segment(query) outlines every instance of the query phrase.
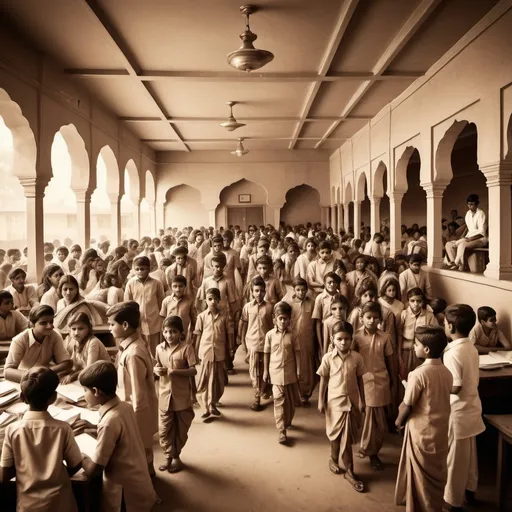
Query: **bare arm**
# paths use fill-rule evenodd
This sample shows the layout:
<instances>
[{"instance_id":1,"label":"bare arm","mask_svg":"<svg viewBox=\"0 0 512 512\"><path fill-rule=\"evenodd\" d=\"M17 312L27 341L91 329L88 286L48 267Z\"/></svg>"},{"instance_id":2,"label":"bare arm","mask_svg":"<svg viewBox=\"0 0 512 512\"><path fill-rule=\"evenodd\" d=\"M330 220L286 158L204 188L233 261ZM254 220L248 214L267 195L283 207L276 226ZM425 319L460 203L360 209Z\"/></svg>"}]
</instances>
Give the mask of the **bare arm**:
<instances>
[{"instance_id":1,"label":"bare arm","mask_svg":"<svg viewBox=\"0 0 512 512\"><path fill-rule=\"evenodd\" d=\"M102 474L104 467L92 461L89 457L85 456L82 462L82 466L85 474L88 479L92 479Z\"/></svg>"},{"instance_id":2,"label":"bare arm","mask_svg":"<svg viewBox=\"0 0 512 512\"><path fill-rule=\"evenodd\" d=\"M408 406L403 402L399 405L398 416L395 422L395 426L399 429L403 427L409 416L412 409L412 407Z\"/></svg>"},{"instance_id":3,"label":"bare arm","mask_svg":"<svg viewBox=\"0 0 512 512\"><path fill-rule=\"evenodd\" d=\"M247 352L247 347L245 337L246 339L247 330L248 326L248 322L241 320L240 322L241 328L240 337L240 341L245 351Z\"/></svg>"},{"instance_id":4,"label":"bare arm","mask_svg":"<svg viewBox=\"0 0 512 512\"><path fill-rule=\"evenodd\" d=\"M358 386L361 399L361 412L364 412L366 408L366 401L365 397L364 384L362 376L358 376L357 379Z\"/></svg>"},{"instance_id":5,"label":"bare arm","mask_svg":"<svg viewBox=\"0 0 512 512\"><path fill-rule=\"evenodd\" d=\"M315 325L315 330L321 354L322 356L325 352L323 347L322 324L321 320L317 319L314 319Z\"/></svg>"},{"instance_id":6,"label":"bare arm","mask_svg":"<svg viewBox=\"0 0 512 512\"><path fill-rule=\"evenodd\" d=\"M270 353L264 353L264 381L266 382L270 382L269 370L270 358Z\"/></svg>"},{"instance_id":7,"label":"bare arm","mask_svg":"<svg viewBox=\"0 0 512 512\"><path fill-rule=\"evenodd\" d=\"M326 413L325 412L325 399L328 382L328 378L323 376L322 376L320 380L319 394L318 401L318 411L322 414Z\"/></svg>"},{"instance_id":8,"label":"bare arm","mask_svg":"<svg viewBox=\"0 0 512 512\"><path fill-rule=\"evenodd\" d=\"M5 379L10 380L10 381L20 383L22 378L28 370L21 370L13 368L9 368L4 370L5 378Z\"/></svg>"}]
</instances>

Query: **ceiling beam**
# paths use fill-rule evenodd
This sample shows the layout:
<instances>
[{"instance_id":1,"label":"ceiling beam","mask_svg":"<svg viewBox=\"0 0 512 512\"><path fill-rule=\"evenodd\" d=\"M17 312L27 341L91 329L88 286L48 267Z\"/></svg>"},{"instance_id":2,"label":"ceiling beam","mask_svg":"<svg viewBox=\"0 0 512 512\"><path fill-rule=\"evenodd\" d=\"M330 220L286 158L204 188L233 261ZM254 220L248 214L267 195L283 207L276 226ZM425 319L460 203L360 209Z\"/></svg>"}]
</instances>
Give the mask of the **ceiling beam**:
<instances>
[{"instance_id":1,"label":"ceiling beam","mask_svg":"<svg viewBox=\"0 0 512 512\"><path fill-rule=\"evenodd\" d=\"M230 142L237 143L238 138L234 137L232 138L199 139L186 139L185 143L194 143L198 144L205 143L223 143ZM271 141L275 140L280 141L286 141L291 140L291 137L244 137L244 142L253 140L262 141ZM147 143L171 143L180 142L180 139L141 139L142 142ZM314 141L318 141L321 137L300 137L296 140ZM334 140L342 142L350 139L347 138L334 138L329 140Z\"/></svg>"},{"instance_id":2,"label":"ceiling beam","mask_svg":"<svg viewBox=\"0 0 512 512\"><path fill-rule=\"evenodd\" d=\"M101 7L96 0L84 0L92 13L108 35L112 41L119 50L125 63L126 69L129 76L140 80L139 76L141 72L141 68L136 58L130 49L129 46L113 24L106 13ZM164 109L156 96L146 82L140 81L152 100L159 114L160 118L173 133L182 143L186 151L190 151L177 131L167 122L168 114Z\"/></svg>"},{"instance_id":3,"label":"ceiling beam","mask_svg":"<svg viewBox=\"0 0 512 512\"><path fill-rule=\"evenodd\" d=\"M419 29L432 13L442 0L422 0L421 2L402 27L398 33L384 51L371 72L375 76L382 76L386 70L387 67ZM363 98L366 94L374 82L373 80L367 80L361 84L352 96L340 114L342 118L348 116L350 113ZM333 122L319 142L315 145L315 149L321 146L343 120L338 120Z\"/></svg>"},{"instance_id":4,"label":"ceiling beam","mask_svg":"<svg viewBox=\"0 0 512 512\"><path fill-rule=\"evenodd\" d=\"M420 72L397 72L375 75L370 72L333 72L322 75L315 73L255 73L231 72L185 71L140 71L136 76L124 69L89 69L69 68L64 71L67 75L83 78L122 79L133 76L144 82L161 81L174 81L239 82L328 82L353 80L357 81L366 80L391 81L409 79L415 79L425 75Z\"/></svg>"},{"instance_id":5,"label":"ceiling beam","mask_svg":"<svg viewBox=\"0 0 512 512\"><path fill-rule=\"evenodd\" d=\"M318 74L321 78L326 76L337 51L339 45L360 0L347 0L343 5L335 27L330 39L318 70ZM310 87L305 99L301 113L299 122L298 122L289 145L289 149L293 149L304 125L304 121L308 116L310 110L322 84L320 81L315 81Z\"/></svg>"},{"instance_id":6,"label":"ceiling beam","mask_svg":"<svg viewBox=\"0 0 512 512\"><path fill-rule=\"evenodd\" d=\"M315 122L345 120L345 119L354 120L370 120L372 116L348 116L347 118L343 118L331 116L326 116L310 117L303 119L299 117L249 117L237 116L237 119L246 122L256 123L259 122L297 122L301 121L306 122ZM171 124L182 123L216 123L225 121L227 117L170 117L166 120ZM143 123L160 122L161 118L151 117L121 117L120 120L127 123Z\"/></svg>"}]
</instances>

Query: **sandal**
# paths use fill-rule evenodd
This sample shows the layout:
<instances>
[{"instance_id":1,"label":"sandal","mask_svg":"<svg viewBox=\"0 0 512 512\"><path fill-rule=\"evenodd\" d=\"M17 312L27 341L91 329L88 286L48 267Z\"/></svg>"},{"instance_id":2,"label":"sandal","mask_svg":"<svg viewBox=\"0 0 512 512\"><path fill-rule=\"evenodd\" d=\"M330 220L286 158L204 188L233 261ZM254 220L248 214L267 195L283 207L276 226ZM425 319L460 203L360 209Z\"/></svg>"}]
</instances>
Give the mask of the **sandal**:
<instances>
[{"instance_id":1,"label":"sandal","mask_svg":"<svg viewBox=\"0 0 512 512\"><path fill-rule=\"evenodd\" d=\"M337 475L341 474L341 469L338 464L337 464L331 459L329 459L329 469L333 474Z\"/></svg>"},{"instance_id":2,"label":"sandal","mask_svg":"<svg viewBox=\"0 0 512 512\"><path fill-rule=\"evenodd\" d=\"M251 408L252 410L257 412L262 410L263 408L260 403L255 401L252 405Z\"/></svg>"},{"instance_id":3,"label":"sandal","mask_svg":"<svg viewBox=\"0 0 512 512\"><path fill-rule=\"evenodd\" d=\"M381 471L384 469L384 465L378 456L374 455L375 456L370 456L370 462L372 469L376 470L377 471Z\"/></svg>"},{"instance_id":4,"label":"sandal","mask_svg":"<svg viewBox=\"0 0 512 512\"><path fill-rule=\"evenodd\" d=\"M354 474L348 471L344 473L344 478L351 484L355 491L360 492L360 493L364 492L364 486L363 482L357 479Z\"/></svg>"},{"instance_id":5,"label":"sandal","mask_svg":"<svg viewBox=\"0 0 512 512\"><path fill-rule=\"evenodd\" d=\"M167 461L166 462L158 467L158 470L164 472L169 470L172 462L172 459L170 458L165 460Z\"/></svg>"}]
</instances>

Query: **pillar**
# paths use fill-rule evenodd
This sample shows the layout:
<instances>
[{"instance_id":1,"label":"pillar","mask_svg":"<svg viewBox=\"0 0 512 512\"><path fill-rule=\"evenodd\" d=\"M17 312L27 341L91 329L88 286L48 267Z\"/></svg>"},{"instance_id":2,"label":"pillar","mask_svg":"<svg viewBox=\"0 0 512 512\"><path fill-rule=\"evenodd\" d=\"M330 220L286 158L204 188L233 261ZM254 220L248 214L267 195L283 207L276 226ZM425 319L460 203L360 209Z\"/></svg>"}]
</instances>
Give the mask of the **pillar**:
<instances>
[{"instance_id":1,"label":"pillar","mask_svg":"<svg viewBox=\"0 0 512 512\"><path fill-rule=\"evenodd\" d=\"M354 206L354 238L360 239L361 235L361 201L357 200L353 202Z\"/></svg>"},{"instance_id":2,"label":"pillar","mask_svg":"<svg viewBox=\"0 0 512 512\"><path fill-rule=\"evenodd\" d=\"M428 249L427 262L429 266L434 267L441 268L443 260L442 223L442 202L443 194L448 182L432 183L421 184L426 192L427 202L427 239Z\"/></svg>"},{"instance_id":3,"label":"pillar","mask_svg":"<svg viewBox=\"0 0 512 512\"><path fill-rule=\"evenodd\" d=\"M77 238L76 242L81 246L83 250L89 248L90 243L91 221L90 207L91 199L91 191L87 189L73 190L75 194L77 206Z\"/></svg>"},{"instance_id":4,"label":"pillar","mask_svg":"<svg viewBox=\"0 0 512 512\"><path fill-rule=\"evenodd\" d=\"M209 227L217 228L216 223L216 208L214 208L208 210L208 223Z\"/></svg>"},{"instance_id":5,"label":"pillar","mask_svg":"<svg viewBox=\"0 0 512 512\"><path fill-rule=\"evenodd\" d=\"M402 250L401 241L401 203L405 192L401 191L394 191L388 193L390 201L390 256L393 257Z\"/></svg>"},{"instance_id":6,"label":"pillar","mask_svg":"<svg viewBox=\"0 0 512 512\"><path fill-rule=\"evenodd\" d=\"M133 205L133 225L134 223L133 230L133 238L137 239L138 241L140 238L140 199L132 199Z\"/></svg>"},{"instance_id":7,"label":"pillar","mask_svg":"<svg viewBox=\"0 0 512 512\"><path fill-rule=\"evenodd\" d=\"M512 280L512 221L511 217L512 207L511 195L512 177L512 162L501 161L479 167L487 179L489 211L487 213L488 217L489 263L484 273L487 278Z\"/></svg>"},{"instance_id":8,"label":"pillar","mask_svg":"<svg viewBox=\"0 0 512 512\"><path fill-rule=\"evenodd\" d=\"M372 238L375 233L380 232L380 207L381 197L372 197L370 200L371 211L370 212L370 223Z\"/></svg>"},{"instance_id":9,"label":"pillar","mask_svg":"<svg viewBox=\"0 0 512 512\"><path fill-rule=\"evenodd\" d=\"M121 242L121 219L120 194L115 194L110 193L108 194L111 206L111 211L110 242L113 247L119 246Z\"/></svg>"},{"instance_id":10,"label":"pillar","mask_svg":"<svg viewBox=\"0 0 512 512\"><path fill-rule=\"evenodd\" d=\"M341 229L344 229L344 205L340 203L338 206L338 221L337 223L338 231L337 235Z\"/></svg>"},{"instance_id":11,"label":"pillar","mask_svg":"<svg viewBox=\"0 0 512 512\"><path fill-rule=\"evenodd\" d=\"M38 283L42 274L45 263L44 258L44 209L43 205L44 191L48 183L49 179L40 177L36 178L20 178L19 180L23 188L26 201L26 226L28 259L27 278L27 282Z\"/></svg>"},{"instance_id":12,"label":"pillar","mask_svg":"<svg viewBox=\"0 0 512 512\"><path fill-rule=\"evenodd\" d=\"M330 226L333 230L334 233L336 233L336 208L335 206L331 206L330 209Z\"/></svg>"},{"instance_id":13,"label":"pillar","mask_svg":"<svg viewBox=\"0 0 512 512\"><path fill-rule=\"evenodd\" d=\"M154 202L149 202L148 200L149 212L150 236L153 237L157 236L156 215L156 203Z\"/></svg>"},{"instance_id":14,"label":"pillar","mask_svg":"<svg viewBox=\"0 0 512 512\"><path fill-rule=\"evenodd\" d=\"M349 231L350 216L349 213L350 204L348 201L346 204L345 202L343 206L344 210L344 228L346 233L350 232Z\"/></svg>"}]
</instances>

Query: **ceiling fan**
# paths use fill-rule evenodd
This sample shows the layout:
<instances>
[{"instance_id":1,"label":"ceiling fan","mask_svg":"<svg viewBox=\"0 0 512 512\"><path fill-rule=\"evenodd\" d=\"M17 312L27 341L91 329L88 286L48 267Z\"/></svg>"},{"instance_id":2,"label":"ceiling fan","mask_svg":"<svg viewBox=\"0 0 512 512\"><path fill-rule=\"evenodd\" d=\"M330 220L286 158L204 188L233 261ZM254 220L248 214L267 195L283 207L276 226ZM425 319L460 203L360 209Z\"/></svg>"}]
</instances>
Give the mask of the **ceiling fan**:
<instances>
[{"instance_id":1,"label":"ceiling fan","mask_svg":"<svg viewBox=\"0 0 512 512\"><path fill-rule=\"evenodd\" d=\"M224 127L227 131L233 131L241 127L246 126L246 124L238 122L233 115L233 106L237 104L237 102L235 101L229 101L225 103L230 107L230 115L227 121L220 123L220 126Z\"/></svg>"},{"instance_id":2,"label":"ceiling fan","mask_svg":"<svg viewBox=\"0 0 512 512\"><path fill-rule=\"evenodd\" d=\"M236 149L230 153L238 157L241 157L249 153L249 150L245 149L243 145L244 138L238 138L238 141Z\"/></svg>"}]
</instances>

